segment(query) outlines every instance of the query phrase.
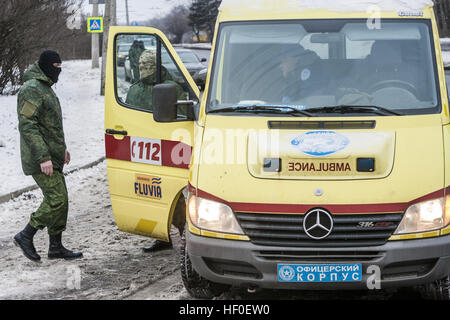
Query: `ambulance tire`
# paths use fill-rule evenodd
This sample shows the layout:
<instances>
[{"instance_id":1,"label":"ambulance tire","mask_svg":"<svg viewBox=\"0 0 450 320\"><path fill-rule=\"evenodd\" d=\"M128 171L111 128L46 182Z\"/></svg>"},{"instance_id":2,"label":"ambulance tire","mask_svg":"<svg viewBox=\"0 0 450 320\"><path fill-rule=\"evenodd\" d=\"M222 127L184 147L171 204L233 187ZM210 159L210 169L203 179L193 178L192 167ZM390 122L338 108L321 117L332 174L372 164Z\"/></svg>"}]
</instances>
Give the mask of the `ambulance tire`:
<instances>
[{"instance_id":1,"label":"ambulance tire","mask_svg":"<svg viewBox=\"0 0 450 320\"><path fill-rule=\"evenodd\" d=\"M428 284L422 288L422 296L427 299L436 300L444 300L449 301L450 299L450 275L448 275L448 276L442 279L436 281L432 283Z\"/></svg>"},{"instance_id":2,"label":"ambulance tire","mask_svg":"<svg viewBox=\"0 0 450 320\"><path fill-rule=\"evenodd\" d=\"M194 269L190 260L188 253L186 249L186 227L181 238L181 246L179 260L180 258L180 263L182 280L187 291L191 296L200 299L211 299L218 296L229 289L229 286L217 283L212 282L200 276Z\"/></svg>"}]
</instances>

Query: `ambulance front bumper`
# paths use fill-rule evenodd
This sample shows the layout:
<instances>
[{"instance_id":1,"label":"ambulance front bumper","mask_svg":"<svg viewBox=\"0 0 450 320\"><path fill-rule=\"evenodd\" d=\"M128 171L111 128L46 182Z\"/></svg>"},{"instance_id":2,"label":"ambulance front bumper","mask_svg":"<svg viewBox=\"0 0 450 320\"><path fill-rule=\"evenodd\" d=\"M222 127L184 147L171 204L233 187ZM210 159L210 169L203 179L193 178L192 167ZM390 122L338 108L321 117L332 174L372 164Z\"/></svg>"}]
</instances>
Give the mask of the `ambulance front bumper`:
<instances>
[{"instance_id":1,"label":"ambulance front bumper","mask_svg":"<svg viewBox=\"0 0 450 320\"><path fill-rule=\"evenodd\" d=\"M253 244L248 241L243 241L220 239L198 236L187 231L187 247L194 269L203 277L211 281L240 287L311 290L362 289L382 289L394 287L407 287L425 284L441 279L450 274L450 235L433 238L396 241L389 241L380 246L341 248L316 248L308 247L296 248L261 246ZM287 264L298 265L330 265L343 264L360 265L362 272L360 281L340 282L329 281L325 282L316 281L312 282L305 281L293 282L279 281L278 266Z\"/></svg>"}]
</instances>

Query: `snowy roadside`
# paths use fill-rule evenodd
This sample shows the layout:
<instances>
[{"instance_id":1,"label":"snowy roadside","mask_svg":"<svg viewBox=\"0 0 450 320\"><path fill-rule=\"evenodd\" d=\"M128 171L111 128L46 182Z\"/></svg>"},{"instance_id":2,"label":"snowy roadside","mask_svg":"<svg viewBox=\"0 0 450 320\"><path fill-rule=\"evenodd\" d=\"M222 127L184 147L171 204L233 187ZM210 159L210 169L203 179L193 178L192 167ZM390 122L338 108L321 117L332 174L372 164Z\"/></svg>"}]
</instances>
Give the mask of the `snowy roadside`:
<instances>
[{"instance_id":1,"label":"snowy roadside","mask_svg":"<svg viewBox=\"0 0 450 320\"><path fill-rule=\"evenodd\" d=\"M442 54L444 63L444 67L446 68L450 68L450 51L443 51Z\"/></svg>"},{"instance_id":2,"label":"snowy roadside","mask_svg":"<svg viewBox=\"0 0 450 320\"><path fill-rule=\"evenodd\" d=\"M441 44L442 54L444 65L445 68L450 68L450 38L441 38L440 40Z\"/></svg>"},{"instance_id":3,"label":"snowy roadside","mask_svg":"<svg viewBox=\"0 0 450 320\"><path fill-rule=\"evenodd\" d=\"M66 141L72 159L70 164L66 166L65 171L73 169L94 161L104 156L104 97L99 96L100 88L100 69L91 69L91 60L63 61L63 71L60 76L60 81L53 87L61 103ZM35 184L33 178L23 176L20 159L20 140L17 126L18 122L16 109L17 107L16 96L0 96L0 160L2 164L0 168L0 196L19 189Z\"/></svg>"},{"instance_id":4,"label":"snowy roadside","mask_svg":"<svg viewBox=\"0 0 450 320\"><path fill-rule=\"evenodd\" d=\"M28 221L30 213L37 209L42 199L42 193L38 190L26 193L21 196L6 203L0 204L0 273L0 299L118 299L126 297L144 287L179 271L176 250L171 250L150 254L143 253L141 248L153 240L144 237L123 233L118 230L112 214L106 174L106 161L97 166L70 174L66 179L69 196L69 214L67 230L63 234L63 242L68 248L82 251L84 255L82 259L70 261L47 259L48 241L46 230L38 232L35 237L35 245L42 258L42 263L34 263L24 257L20 249L13 245L12 239L15 233L21 230ZM181 287L176 294L164 296L167 299L176 299L185 288ZM175 246L179 246L180 240L177 231L172 236Z\"/></svg>"}]
</instances>

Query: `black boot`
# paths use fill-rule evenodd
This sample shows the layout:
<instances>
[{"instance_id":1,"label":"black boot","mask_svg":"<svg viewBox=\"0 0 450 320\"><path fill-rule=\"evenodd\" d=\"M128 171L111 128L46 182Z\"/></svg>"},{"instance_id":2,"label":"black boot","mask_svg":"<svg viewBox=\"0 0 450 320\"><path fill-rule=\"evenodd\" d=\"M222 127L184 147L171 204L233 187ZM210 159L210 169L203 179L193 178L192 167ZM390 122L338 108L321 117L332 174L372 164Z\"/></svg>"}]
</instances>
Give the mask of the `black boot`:
<instances>
[{"instance_id":1,"label":"black boot","mask_svg":"<svg viewBox=\"0 0 450 320\"><path fill-rule=\"evenodd\" d=\"M74 252L65 248L62 244L61 237L62 237L62 233L53 236L49 236L50 240L50 242L48 254L48 258L51 259L55 259L62 258L68 260L73 259L80 258L83 256L81 252Z\"/></svg>"},{"instance_id":2,"label":"black boot","mask_svg":"<svg viewBox=\"0 0 450 320\"><path fill-rule=\"evenodd\" d=\"M143 251L146 252L154 252L171 249L173 248L172 241L168 242L157 240L155 240L152 244L143 248Z\"/></svg>"},{"instance_id":3,"label":"black boot","mask_svg":"<svg viewBox=\"0 0 450 320\"><path fill-rule=\"evenodd\" d=\"M41 258L38 253L37 253L33 243L33 238L36 233L39 230L34 228L28 223L25 228L20 232L14 236L14 244L20 247L27 258L35 262L39 262Z\"/></svg>"}]
</instances>

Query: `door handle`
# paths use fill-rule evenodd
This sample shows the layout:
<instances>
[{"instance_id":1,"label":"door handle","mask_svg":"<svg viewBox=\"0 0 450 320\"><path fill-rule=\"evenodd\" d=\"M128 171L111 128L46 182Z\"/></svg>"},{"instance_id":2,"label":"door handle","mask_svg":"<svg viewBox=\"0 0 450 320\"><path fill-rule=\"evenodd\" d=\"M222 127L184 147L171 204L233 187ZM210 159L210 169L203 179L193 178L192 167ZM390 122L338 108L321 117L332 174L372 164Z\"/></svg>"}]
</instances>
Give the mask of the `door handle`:
<instances>
[{"instance_id":1,"label":"door handle","mask_svg":"<svg viewBox=\"0 0 450 320\"><path fill-rule=\"evenodd\" d=\"M128 132L124 130L122 131L120 131L112 129L106 129L106 133L108 134L115 135L120 135L127 136L128 134Z\"/></svg>"}]
</instances>

